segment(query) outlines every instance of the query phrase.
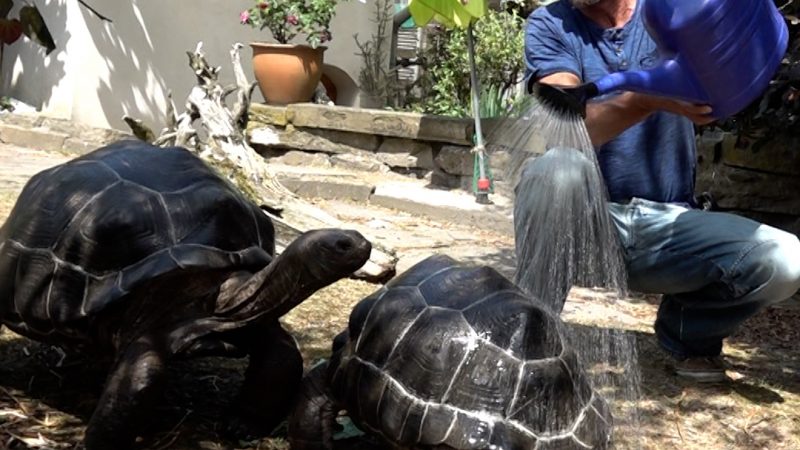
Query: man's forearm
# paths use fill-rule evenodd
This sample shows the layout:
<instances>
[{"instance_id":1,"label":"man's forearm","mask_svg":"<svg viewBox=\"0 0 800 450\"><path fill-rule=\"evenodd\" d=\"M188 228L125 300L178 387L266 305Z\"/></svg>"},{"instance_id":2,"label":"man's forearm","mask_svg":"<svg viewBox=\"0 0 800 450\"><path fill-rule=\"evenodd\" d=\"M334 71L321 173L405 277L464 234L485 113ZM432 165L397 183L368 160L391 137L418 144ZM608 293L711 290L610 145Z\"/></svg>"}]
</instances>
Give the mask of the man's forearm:
<instances>
[{"instance_id":1,"label":"man's forearm","mask_svg":"<svg viewBox=\"0 0 800 450\"><path fill-rule=\"evenodd\" d=\"M586 111L586 125L593 145L597 147L611 140L633 125L646 118L653 111L643 105L643 98L638 94L630 92L625 92L611 99L587 104Z\"/></svg>"}]
</instances>

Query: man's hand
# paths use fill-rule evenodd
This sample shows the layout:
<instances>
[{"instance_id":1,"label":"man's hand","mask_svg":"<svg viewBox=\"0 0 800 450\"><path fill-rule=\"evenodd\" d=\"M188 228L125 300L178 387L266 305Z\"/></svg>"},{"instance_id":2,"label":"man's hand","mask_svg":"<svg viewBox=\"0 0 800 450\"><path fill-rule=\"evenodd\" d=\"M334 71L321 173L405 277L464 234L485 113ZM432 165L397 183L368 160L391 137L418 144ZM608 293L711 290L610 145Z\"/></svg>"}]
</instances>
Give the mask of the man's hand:
<instances>
[{"instance_id":1,"label":"man's hand","mask_svg":"<svg viewBox=\"0 0 800 450\"><path fill-rule=\"evenodd\" d=\"M638 98L638 103L645 109L649 110L649 112L664 111L681 115L688 118L697 125L706 125L716 120L715 118L711 116L712 110L711 106L705 105L695 104L678 100L642 94L636 94Z\"/></svg>"}]
</instances>

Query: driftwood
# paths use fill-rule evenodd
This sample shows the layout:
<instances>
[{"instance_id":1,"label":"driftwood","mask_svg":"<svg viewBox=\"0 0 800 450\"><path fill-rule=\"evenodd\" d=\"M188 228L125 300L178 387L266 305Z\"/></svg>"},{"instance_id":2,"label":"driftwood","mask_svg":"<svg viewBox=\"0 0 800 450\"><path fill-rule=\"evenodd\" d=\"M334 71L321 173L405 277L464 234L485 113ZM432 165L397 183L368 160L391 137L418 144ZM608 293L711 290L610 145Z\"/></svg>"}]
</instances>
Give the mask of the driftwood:
<instances>
[{"instance_id":1,"label":"driftwood","mask_svg":"<svg viewBox=\"0 0 800 450\"><path fill-rule=\"evenodd\" d=\"M244 133L251 96L255 83L248 82L241 65L240 54L241 44L236 43L230 53L234 72L235 85L223 87L218 78L220 67L212 67L207 63L200 42L194 52L188 52L190 65L197 78L197 85L193 87L187 98L184 112L178 114L170 92L166 114L166 125L158 135L140 121L127 116L123 118L138 138L159 146L180 146L192 150L218 170L247 196L261 206L276 226L276 244L279 252L299 235L308 230L322 228L340 228L345 226L342 222L300 198L284 187L270 171L264 159L247 143ZM373 249L370 260L354 276L376 281L383 281L393 276L397 259L393 251L373 242ZM235 100L231 106L227 105L226 98L235 93Z\"/></svg>"}]
</instances>

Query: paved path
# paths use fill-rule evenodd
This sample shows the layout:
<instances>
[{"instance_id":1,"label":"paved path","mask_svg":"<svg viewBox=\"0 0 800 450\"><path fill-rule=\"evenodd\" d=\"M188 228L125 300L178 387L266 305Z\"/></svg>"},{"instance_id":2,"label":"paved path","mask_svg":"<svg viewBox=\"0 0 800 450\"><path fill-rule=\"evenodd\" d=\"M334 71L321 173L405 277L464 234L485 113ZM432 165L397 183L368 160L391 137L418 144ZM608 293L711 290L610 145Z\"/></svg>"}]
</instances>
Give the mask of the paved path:
<instances>
[{"instance_id":1,"label":"paved path","mask_svg":"<svg viewBox=\"0 0 800 450\"><path fill-rule=\"evenodd\" d=\"M22 185L34 174L47 168L65 161L70 158L63 155L32 150L7 144L0 143L0 190L4 191L21 189Z\"/></svg>"}]
</instances>

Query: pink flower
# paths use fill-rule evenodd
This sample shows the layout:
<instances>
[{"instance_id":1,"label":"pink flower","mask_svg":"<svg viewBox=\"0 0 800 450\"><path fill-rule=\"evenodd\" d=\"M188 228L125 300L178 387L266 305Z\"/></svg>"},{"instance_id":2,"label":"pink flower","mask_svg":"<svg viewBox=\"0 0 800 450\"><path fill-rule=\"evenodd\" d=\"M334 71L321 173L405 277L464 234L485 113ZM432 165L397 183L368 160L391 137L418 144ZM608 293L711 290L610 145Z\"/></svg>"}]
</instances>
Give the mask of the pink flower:
<instances>
[{"instance_id":1,"label":"pink flower","mask_svg":"<svg viewBox=\"0 0 800 450\"><path fill-rule=\"evenodd\" d=\"M249 24L250 22L250 18L249 11L245 10L240 13L240 23L243 24Z\"/></svg>"},{"instance_id":2,"label":"pink flower","mask_svg":"<svg viewBox=\"0 0 800 450\"><path fill-rule=\"evenodd\" d=\"M292 15L288 15L286 18L286 22L292 25L297 25L298 23L298 19L296 16Z\"/></svg>"}]
</instances>

